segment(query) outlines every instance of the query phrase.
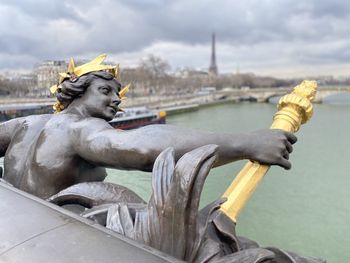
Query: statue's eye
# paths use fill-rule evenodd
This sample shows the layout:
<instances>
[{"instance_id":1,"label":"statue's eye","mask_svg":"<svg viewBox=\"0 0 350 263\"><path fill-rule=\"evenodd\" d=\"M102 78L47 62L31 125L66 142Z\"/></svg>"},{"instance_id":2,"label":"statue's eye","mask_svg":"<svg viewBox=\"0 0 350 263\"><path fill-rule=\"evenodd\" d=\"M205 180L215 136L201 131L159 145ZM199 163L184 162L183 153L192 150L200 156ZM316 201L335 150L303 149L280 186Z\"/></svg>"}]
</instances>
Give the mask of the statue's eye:
<instances>
[{"instance_id":1,"label":"statue's eye","mask_svg":"<svg viewBox=\"0 0 350 263\"><path fill-rule=\"evenodd\" d=\"M103 94L108 95L108 94L110 91L111 90L107 87L101 87L100 90Z\"/></svg>"}]
</instances>

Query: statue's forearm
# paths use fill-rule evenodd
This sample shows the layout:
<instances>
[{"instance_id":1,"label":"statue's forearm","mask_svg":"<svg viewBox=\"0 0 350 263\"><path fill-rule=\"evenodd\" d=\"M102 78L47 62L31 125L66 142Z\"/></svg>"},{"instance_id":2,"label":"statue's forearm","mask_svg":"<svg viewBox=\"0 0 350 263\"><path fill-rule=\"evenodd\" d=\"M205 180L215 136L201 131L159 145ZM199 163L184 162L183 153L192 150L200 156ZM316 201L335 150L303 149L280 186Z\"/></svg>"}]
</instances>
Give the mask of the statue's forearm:
<instances>
[{"instance_id":1,"label":"statue's forearm","mask_svg":"<svg viewBox=\"0 0 350 263\"><path fill-rule=\"evenodd\" d=\"M139 148L140 151L145 153L149 156L149 160L152 164L161 151L169 147L174 148L176 157L177 160L184 154L198 147L209 144L214 144L219 145L219 157L216 166L237 160L247 158L248 136L243 134L236 134L238 135L221 133L204 132L180 127L169 125L154 125L141 128L134 131L130 132L130 139L133 143L132 148Z\"/></svg>"},{"instance_id":2,"label":"statue's forearm","mask_svg":"<svg viewBox=\"0 0 350 263\"><path fill-rule=\"evenodd\" d=\"M175 151L175 156L177 160L184 154L198 147L209 144L215 144L219 146L218 153L218 159L214 166L222 165L234 161L242 159L248 159L257 161L263 164L276 165L289 169L291 165L289 161L289 153L293 151L292 144L296 142L296 138L293 134L279 130L262 130L246 134L236 134L204 132L168 125L156 125L152 126L147 126L131 132L125 132L125 141L132 141L131 148L140 151L140 156L147 156L143 159L148 161L143 165L150 170L159 153L168 147L173 147Z\"/></svg>"},{"instance_id":3,"label":"statue's forearm","mask_svg":"<svg viewBox=\"0 0 350 263\"><path fill-rule=\"evenodd\" d=\"M139 129L128 131L117 131L113 129L105 129L99 132L91 134L79 143L76 143L76 149L81 157L98 165L112 167L122 169L134 169L146 171L151 171L155 160L160 153L166 148L171 147L175 150L176 160L186 153L198 147L209 144L214 144L219 145L219 157L216 166L247 157L245 154L247 137L246 135L240 135L222 134L208 132L204 132L168 125L151 125Z\"/></svg>"},{"instance_id":4,"label":"statue's forearm","mask_svg":"<svg viewBox=\"0 0 350 263\"><path fill-rule=\"evenodd\" d=\"M294 135L278 130L263 130L248 134L233 134L204 132L168 125L152 125L129 131L117 131L111 128L103 129L98 132L93 132L80 142L76 148L80 156L100 166L107 166L122 169L134 169L147 171L151 171L155 160L160 153L165 149L169 147L174 148L176 160L187 152L204 145L211 144L215 144L219 146L218 153L218 159L215 166L222 165L236 160L245 159L249 159L258 161L263 164L276 165L289 169L290 165L288 158L289 154L292 150L292 145L296 140ZM80 136L80 138L85 138L85 136Z\"/></svg>"}]
</instances>

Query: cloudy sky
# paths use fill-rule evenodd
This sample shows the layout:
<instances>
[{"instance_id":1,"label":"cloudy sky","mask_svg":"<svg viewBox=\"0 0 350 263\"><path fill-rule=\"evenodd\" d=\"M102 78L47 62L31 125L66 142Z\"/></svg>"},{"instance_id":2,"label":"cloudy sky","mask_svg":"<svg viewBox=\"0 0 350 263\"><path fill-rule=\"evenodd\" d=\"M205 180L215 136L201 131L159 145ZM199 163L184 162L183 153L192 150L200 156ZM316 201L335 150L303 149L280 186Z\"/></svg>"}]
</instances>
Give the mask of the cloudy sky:
<instances>
[{"instance_id":1,"label":"cloudy sky","mask_svg":"<svg viewBox=\"0 0 350 263\"><path fill-rule=\"evenodd\" d=\"M220 72L254 72L258 74L282 77L325 75L350 75L350 0L222 0L73 0L0 0L0 71L31 69L34 64L44 60L64 60L70 57L90 59L101 53L107 53L110 59L124 66L135 66L144 57L152 53L168 61L172 68L187 67L206 69L209 65L211 33L215 31L217 38L217 62Z\"/></svg>"}]
</instances>

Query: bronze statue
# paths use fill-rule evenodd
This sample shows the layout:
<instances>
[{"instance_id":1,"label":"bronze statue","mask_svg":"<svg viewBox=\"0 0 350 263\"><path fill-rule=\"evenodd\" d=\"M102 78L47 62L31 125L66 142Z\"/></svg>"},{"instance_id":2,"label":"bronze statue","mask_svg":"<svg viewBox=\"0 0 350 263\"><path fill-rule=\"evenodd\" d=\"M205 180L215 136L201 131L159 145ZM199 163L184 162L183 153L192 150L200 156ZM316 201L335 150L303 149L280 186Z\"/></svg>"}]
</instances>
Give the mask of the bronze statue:
<instances>
[{"instance_id":1,"label":"bronze statue","mask_svg":"<svg viewBox=\"0 0 350 263\"><path fill-rule=\"evenodd\" d=\"M4 179L15 187L68 208L117 232L167 253L177 258L191 262L268 262L272 263L323 262L315 259L302 257L276 248L261 248L253 241L235 236L235 223L219 209L225 198L214 202L202 210L198 211L200 197L204 182L211 168L237 160L246 159L258 161L263 164L277 165L290 170L289 156L297 139L293 134L279 130L263 130L247 134L230 134L203 132L167 125L153 125L129 131L114 130L108 123L116 114L125 91L117 79L119 68L101 64L106 56L101 56L86 64L76 68L72 59L67 73L62 73L59 83L53 87L52 91L57 92L56 114L30 116L11 120L0 125L0 155L4 157ZM144 202L139 196L126 188L114 184L102 182L106 175L105 167L149 171L153 169L152 186L153 193L148 203Z\"/></svg>"},{"instance_id":2,"label":"bronze statue","mask_svg":"<svg viewBox=\"0 0 350 263\"><path fill-rule=\"evenodd\" d=\"M262 163L276 165L289 169L291 165L289 161L289 155L292 151L292 144L296 142L296 138L293 134L278 130L263 130L247 134L231 134L203 132L167 125L153 125L129 131L114 130L108 123L115 115L118 110L121 99L119 95L121 84L115 78L116 74L115 67L101 65L104 58L98 58L89 63L76 68L71 61L67 74L61 74L60 84L56 87L58 102L55 106L57 111L65 109L57 114L37 115L14 119L0 125L0 156L4 156L4 180L18 188L43 198L48 198L63 189L80 182L101 181L106 177L105 166L120 169L136 169L146 171L151 171L156 158L166 147L174 147L176 160L188 151L207 144L218 144L218 161L213 165L218 166L237 160L244 159L256 160Z\"/></svg>"}]
</instances>

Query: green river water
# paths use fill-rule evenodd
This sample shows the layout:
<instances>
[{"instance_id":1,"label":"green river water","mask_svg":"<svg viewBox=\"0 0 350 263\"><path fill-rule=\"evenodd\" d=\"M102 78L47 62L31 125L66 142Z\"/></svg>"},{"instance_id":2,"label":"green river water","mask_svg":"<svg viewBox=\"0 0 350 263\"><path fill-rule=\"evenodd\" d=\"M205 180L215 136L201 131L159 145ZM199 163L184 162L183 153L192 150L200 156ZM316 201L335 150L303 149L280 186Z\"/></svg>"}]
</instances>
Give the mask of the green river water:
<instances>
[{"instance_id":1,"label":"green river water","mask_svg":"<svg viewBox=\"0 0 350 263\"><path fill-rule=\"evenodd\" d=\"M288 171L278 167L272 167L239 217L236 230L238 234L253 239L263 246L275 246L305 255L324 258L329 262L338 262L342 263L350 261L350 157L350 105L321 104L315 106L314 115L310 122L303 126L297 134L298 142L294 147L294 152L291 156L292 169ZM246 132L269 127L272 117L275 112L275 104L241 103L237 104L227 104L203 108L198 111L185 113L167 117L167 123L207 131L230 132ZM220 197L235 176L246 162L241 161L228 165L213 169L208 177L202 196L201 207ZM151 177L149 173L135 172L128 172L109 170L108 180L128 186L148 201L151 191Z\"/></svg>"}]
</instances>

